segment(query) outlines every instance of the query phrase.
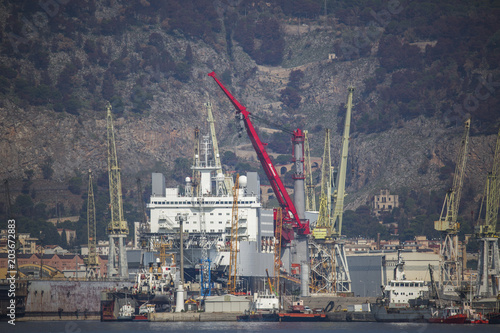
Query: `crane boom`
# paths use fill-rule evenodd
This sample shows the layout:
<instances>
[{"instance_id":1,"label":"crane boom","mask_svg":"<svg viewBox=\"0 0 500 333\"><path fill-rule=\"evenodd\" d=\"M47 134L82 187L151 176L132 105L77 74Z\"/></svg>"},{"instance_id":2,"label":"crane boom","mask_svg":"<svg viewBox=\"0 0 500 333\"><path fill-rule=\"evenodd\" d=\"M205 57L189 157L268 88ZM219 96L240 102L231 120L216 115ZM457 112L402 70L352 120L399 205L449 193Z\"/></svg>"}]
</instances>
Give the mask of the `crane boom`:
<instances>
[{"instance_id":1,"label":"crane boom","mask_svg":"<svg viewBox=\"0 0 500 333\"><path fill-rule=\"evenodd\" d=\"M241 104L235 98L216 76L215 71L207 74L213 78L229 99L237 111L237 117L243 122L253 146L274 192L278 201L284 212L283 223L290 225L297 230L299 234L305 235L310 234L309 225L308 221L302 222L298 215L296 208L280 178L271 160L250 119L249 118L250 112ZM293 231L288 229L283 228L283 239L288 242L294 239ZM299 129L295 131L300 131Z\"/></svg>"},{"instance_id":2,"label":"crane boom","mask_svg":"<svg viewBox=\"0 0 500 333\"><path fill-rule=\"evenodd\" d=\"M208 99L206 104L205 105L207 109L207 121L209 122L210 128L210 133L212 141L215 163L217 170L216 169L217 174L223 174L221 166L221 164L219 152L218 143L215 130L215 121L212 112L212 105L209 99Z\"/></svg>"},{"instance_id":3,"label":"crane boom","mask_svg":"<svg viewBox=\"0 0 500 333\"><path fill-rule=\"evenodd\" d=\"M330 140L330 130L325 128L325 136L324 149L322 161L321 178L321 188L318 220L316 226L313 230L313 237L316 239L321 239L330 238L331 234L330 224L331 216L330 200L331 194L331 163Z\"/></svg>"},{"instance_id":4,"label":"crane boom","mask_svg":"<svg viewBox=\"0 0 500 333\"><path fill-rule=\"evenodd\" d=\"M107 128L108 150L108 163L109 185L110 199L111 221L108 226L108 233L111 234L128 235L129 231L127 223L124 219L122 199L122 193L120 171L118 164L112 115L111 110L111 105L108 103L107 112Z\"/></svg>"},{"instance_id":5,"label":"crane boom","mask_svg":"<svg viewBox=\"0 0 500 333\"><path fill-rule=\"evenodd\" d=\"M112 277L116 276L123 279L128 278L128 268L126 251L125 246L125 241L126 237L129 233L128 225L124 218L123 209L121 179L117 156L113 123L111 110L111 106L108 102L107 111L107 130L108 152L108 166L109 184L110 202L111 220L108 226L107 231L109 238L108 276Z\"/></svg>"},{"instance_id":6,"label":"crane boom","mask_svg":"<svg viewBox=\"0 0 500 333\"><path fill-rule=\"evenodd\" d=\"M335 205L331 221L332 225L330 227L334 236L340 236L342 229L342 221L344 206L345 188L347 164L350 129L352 106L352 102L354 87L348 87L348 93L347 108L342 143L342 148L339 172L337 175L336 187L337 187L336 193L334 193Z\"/></svg>"},{"instance_id":7,"label":"crane boom","mask_svg":"<svg viewBox=\"0 0 500 333\"><path fill-rule=\"evenodd\" d=\"M457 221L459 204L463 185L463 180L465 172L465 168L467 159L467 152L469 139L470 125L470 118L464 124L464 132L462 137L461 146L457 156L457 160L452 188L448 192L445 197L441 214L439 221L435 221L435 230L442 231L452 234L456 234L460 227Z\"/></svg>"},{"instance_id":8,"label":"crane boom","mask_svg":"<svg viewBox=\"0 0 500 333\"><path fill-rule=\"evenodd\" d=\"M498 236L496 232L498 215L500 198L500 129L498 133L494 157L492 171L488 176L486 186L487 190L486 201L486 212L484 224L479 226L479 233L481 237L493 237Z\"/></svg>"}]
</instances>

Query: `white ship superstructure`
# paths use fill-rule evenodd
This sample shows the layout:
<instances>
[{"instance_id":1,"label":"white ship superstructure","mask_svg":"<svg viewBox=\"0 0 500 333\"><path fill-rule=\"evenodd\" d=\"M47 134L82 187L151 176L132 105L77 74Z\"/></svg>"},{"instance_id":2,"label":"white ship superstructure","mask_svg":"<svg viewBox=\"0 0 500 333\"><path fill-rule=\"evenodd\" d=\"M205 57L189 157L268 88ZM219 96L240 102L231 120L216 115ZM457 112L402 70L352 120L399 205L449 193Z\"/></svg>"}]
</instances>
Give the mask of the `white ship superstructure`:
<instances>
[{"instance_id":1,"label":"white ship superstructure","mask_svg":"<svg viewBox=\"0 0 500 333\"><path fill-rule=\"evenodd\" d=\"M232 184L232 178L216 172L218 168L214 160L210 158L210 147L208 137L203 137L203 158L196 156L193 168L199 175L199 180L194 180L188 177L186 179L184 194L180 192L178 187L174 188L165 188L165 180L162 174L153 173L153 191L148 207L151 213L151 233L178 233L180 228L179 220L175 218L179 214L186 216L183 226L184 232L195 233L219 234L224 242L231 233L231 223L233 199L232 188L228 188L228 184ZM250 173L249 177L241 176L238 196L239 228L239 240L257 241L258 227L258 215L261 204L259 199L260 195L260 186L257 173Z\"/></svg>"},{"instance_id":2,"label":"white ship superstructure","mask_svg":"<svg viewBox=\"0 0 500 333\"><path fill-rule=\"evenodd\" d=\"M404 261L400 252L398 252L398 262L396 266L393 280L390 280L384 289L384 295L389 307L391 308L410 307L410 300L421 299L428 297L429 289L424 280L406 280L404 269Z\"/></svg>"},{"instance_id":3,"label":"white ship superstructure","mask_svg":"<svg viewBox=\"0 0 500 333\"><path fill-rule=\"evenodd\" d=\"M178 239L181 225L179 215L183 215L182 224L184 239L185 267L195 267L200 263L200 259L206 255L216 267L229 265L232 212L233 208L233 177L221 173L212 155L209 136L202 138L201 156L195 155L193 166L195 177L186 177L184 187L166 188L164 174L152 173L152 193L148 207L150 211L150 231L153 241L171 241L174 249L179 245ZM238 203L238 275L250 277L266 277L266 269L273 270L274 243L273 216L272 211L263 209L260 200L260 180L257 172L248 172L246 176L239 176Z\"/></svg>"},{"instance_id":4,"label":"white ship superstructure","mask_svg":"<svg viewBox=\"0 0 500 333\"><path fill-rule=\"evenodd\" d=\"M221 235L225 240L225 236L230 236L232 207L233 201L232 196L219 196L209 195L198 197L184 195L180 193L178 188L167 188L164 195L152 195L148 207L151 212L151 232L156 233L178 233L180 229L179 221L175 219L178 214L182 215L187 214L187 219L183 225L184 232L193 233L201 233L204 227L206 233L212 234L216 233ZM261 208L261 204L257 196L249 195L245 193L248 188L244 187L239 189L238 199L239 223L239 240L257 241L258 228L258 209Z\"/></svg>"}]
</instances>

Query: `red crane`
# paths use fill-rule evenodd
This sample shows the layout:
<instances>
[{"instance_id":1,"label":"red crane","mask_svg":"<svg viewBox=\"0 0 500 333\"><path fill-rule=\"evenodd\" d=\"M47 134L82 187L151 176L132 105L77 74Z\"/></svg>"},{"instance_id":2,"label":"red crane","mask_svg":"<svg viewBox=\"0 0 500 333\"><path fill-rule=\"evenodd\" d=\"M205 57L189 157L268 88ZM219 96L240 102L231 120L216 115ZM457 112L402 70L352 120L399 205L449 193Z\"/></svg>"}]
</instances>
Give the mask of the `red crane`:
<instances>
[{"instance_id":1,"label":"red crane","mask_svg":"<svg viewBox=\"0 0 500 333\"><path fill-rule=\"evenodd\" d=\"M300 234L305 235L310 234L309 221L301 221L293 202L287 192L265 148L265 144L261 141L249 117L250 113L243 105L238 102L216 76L215 71L207 74L212 77L230 100L233 105L236 109L236 114L237 118L244 122L245 128L259 159L279 203L283 211L283 224L282 237L287 243L294 239L294 235L293 228ZM302 131L298 128L293 135L296 136L303 136Z\"/></svg>"}]
</instances>

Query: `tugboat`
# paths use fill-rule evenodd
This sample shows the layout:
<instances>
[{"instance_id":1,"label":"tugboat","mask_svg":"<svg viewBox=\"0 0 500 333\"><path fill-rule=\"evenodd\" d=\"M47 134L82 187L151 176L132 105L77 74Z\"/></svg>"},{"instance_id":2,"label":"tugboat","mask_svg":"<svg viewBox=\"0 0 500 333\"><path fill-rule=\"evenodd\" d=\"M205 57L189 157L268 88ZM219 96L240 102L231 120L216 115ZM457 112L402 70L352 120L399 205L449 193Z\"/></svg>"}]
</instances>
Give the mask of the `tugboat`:
<instances>
[{"instance_id":1,"label":"tugboat","mask_svg":"<svg viewBox=\"0 0 500 333\"><path fill-rule=\"evenodd\" d=\"M281 312L279 314L279 322L313 322L326 321L327 318L324 309L319 309L318 311L314 311L307 306L304 306L302 299L292 304L290 311L285 313Z\"/></svg>"},{"instance_id":2,"label":"tugboat","mask_svg":"<svg viewBox=\"0 0 500 333\"><path fill-rule=\"evenodd\" d=\"M429 307L429 289L425 282L421 280L406 280L406 276L404 270L404 261L400 249L398 252L398 262L394 271L394 279L390 281L383 289L384 294L382 298L378 299L377 303L371 304L371 311L376 321L383 322L426 322L431 316L431 311Z\"/></svg>"},{"instance_id":3,"label":"tugboat","mask_svg":"<svg viewBox=\"0 0 500 333\"><path fill-rule=\"evenodd\" d=\"M463 313L462 309L454 306L450 306L443 309L441 311L437 310L432 313L432 317L428 319L428 323L436 323L457 324L464 324L467 319L467 315Z\"/></svg>"},{"instance_id":4,"label":"tugboat","mask_svg":"<svg viewBox=\"0 0 500 333\"><path fill-rule=\"evenodd\" d=\"M237 317L237 321L269 321L273 322L278 321L279 301L277 297L274 293L270 293L266 290L264 294L255 293L253 296L253 300L252 305L250 310L243 315Z\"/></svg>"},{"instance_id":5,"label":"tugboat","mask_svg":"<svg viewBox=\"0 0 500 333\"><path fill-rule=\"evenodd\" d=\"M117 318L118 321L132 321L135 310L134 309L128 301L126 304L121 307Z\"/></svg>"}]
</instances>

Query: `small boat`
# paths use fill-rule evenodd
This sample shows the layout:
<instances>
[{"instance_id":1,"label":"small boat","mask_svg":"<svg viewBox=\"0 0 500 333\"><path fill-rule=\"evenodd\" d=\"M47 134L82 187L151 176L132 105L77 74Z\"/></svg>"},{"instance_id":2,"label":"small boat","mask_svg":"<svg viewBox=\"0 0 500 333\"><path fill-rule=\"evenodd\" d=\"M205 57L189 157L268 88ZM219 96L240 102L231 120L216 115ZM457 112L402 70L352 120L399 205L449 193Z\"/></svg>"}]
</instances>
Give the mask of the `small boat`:
<instances>
[{"instance_id":1,"label":"small boat","mask_svg":"<svg viewBox=\"0 0 500 333\"><path fill-rule=\"evenodd\" d=\"M488 318L485 317L482 313L478 312L468 305L464 305L464 313L466 313L467 317L466 321L465 322L469 324L488 324L489 322Z\"/></svg>"},{"instance_id":2,"label":"small boat","mask_svg":"<svg viewBox=\"0 0 500 333\"><path fill-rule=\"evenodd\" d=\"M275 294L269 293L266 289L266 293L255 293L253 296L253 300L251 309L243 315L237 316L237 321L269 321L273 322L279 320L277 313L279 310L279 300Z\"/></svg>"},{"instance_id":3,"label":"small boat","mask_svg":"<svg viewBox=\"0 0 500 333\"><path fill-rule=\"evenodd\" d=\"M133 319L134 314L135 310L134 309L129 302L127 303L121 307L117 318L118 321L132 321Z\"/></svg>"},{"instance_id":4,"label":"small boat","mask_svg":"<svg viewBox=\"0 0 500 333\"><path fill-rule=\"evenodd\" d=\"M458 324L462 324L466 323L467 315L463 313L462 309L452 306L451 307L447 307L441 310L442 311L437 311L433 312L432 317L428 319L428 323L435 323Z\"/></svg>"}]
</instances>

